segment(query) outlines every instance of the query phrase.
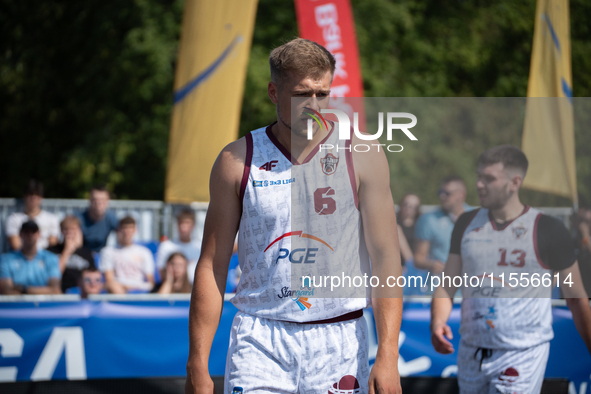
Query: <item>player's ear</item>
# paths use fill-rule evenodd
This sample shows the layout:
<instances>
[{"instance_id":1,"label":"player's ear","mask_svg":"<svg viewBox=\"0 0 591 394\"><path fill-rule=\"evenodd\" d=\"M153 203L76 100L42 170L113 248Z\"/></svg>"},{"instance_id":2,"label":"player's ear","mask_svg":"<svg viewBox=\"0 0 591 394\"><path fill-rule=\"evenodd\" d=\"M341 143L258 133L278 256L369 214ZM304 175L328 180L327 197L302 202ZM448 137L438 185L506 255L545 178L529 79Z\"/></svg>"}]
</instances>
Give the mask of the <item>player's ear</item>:
<instances>
[{"instance_id":1,"label":"player's ear","mask_svg":"<svg viewBox=\"0 0 591 394\"><path fill-rule=\"evenodd\" d=\"M514 174L512 178L511 183L514 189L517 190L520 188L523 182L523 175L522 175L518 173L516 174Z\"/></svg>"},{"instance_id":2,"label":"player's ear","mask_svg":"<svg viewBox=\"0 0 591 394\"><path fill-rule=\"evenodd\" d=\"M278 89L277 85L273 82L269 82L268 87L268 95L271 100L274 104L277 104L279 100L278 99Z\"/></svg>"}]
</instances>

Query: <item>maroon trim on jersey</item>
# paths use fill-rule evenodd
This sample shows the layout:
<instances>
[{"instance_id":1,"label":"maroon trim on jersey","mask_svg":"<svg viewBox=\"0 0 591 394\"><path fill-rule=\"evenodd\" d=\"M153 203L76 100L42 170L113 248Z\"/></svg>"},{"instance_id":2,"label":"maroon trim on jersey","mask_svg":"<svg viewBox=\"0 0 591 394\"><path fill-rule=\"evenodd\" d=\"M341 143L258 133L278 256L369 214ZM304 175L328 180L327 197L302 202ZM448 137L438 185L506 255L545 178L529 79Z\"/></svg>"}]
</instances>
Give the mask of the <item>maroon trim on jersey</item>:
<instances>
[{"instance_id":1,"label":"maroon trim on jersey","mask_svg":"<svg viewBox=\"0 0 591 394\"><path fill-rule=\"evenodd\" d=\"M357 185L356 180L353 162L351 142L350 139L345 141L345 153L347 168L354 197L355 206L359 211L359 205Z\"/></svg>"},{"instance_id":2,"label":"maroon trim on jersey","mask_svg":"<svg viewBox=\"0 0 591 394\"><path fill-rule=\"evenodd\" d=\"M513 219L507 222L505 222L501 228L498 228L496 223L492 217L491 212L489 209L488 216L492 226L493 230L498 231L502 231L506 228L515 220L529 211L530 207L527 205L525 205L524 209L521 214L516 217Z\"/></svg>"},{"instance_id":3,"label":"maroon trim on jersey","mask_svg":"<svg viewBox=\"0 0 591 394\"><path fill-rule=\"evenodd\" d=\"M538 244L538 235L537 237L538 225L539 221L542 216L542 213L538 213L535 220L534 224L533 235L533 243L536 256L537 260L541 267L542 267L549 270L550 268L545 264L541 258L539 251Z\"/></svg>"},{"instance_id":4,"label":"maroon trim on jersey","mask_svg":"<svg viewBox=\"0 0 591 394\"><path fill-rule=\"evenodd\" d=\"M245 160L245 164L242 178L240 187L240 191L239 195L240 203L242 204L250 172L252 160L253 152L253 138L251 132L245 136L247 148Z\"/></svg>"},{"instance_id":5,"label":"maroon trim on jersey","mask_svg":"<svg viewBox=\"0 0 591 394\"><path fill-rule=\"evenodd\" d=\"M278 122L275 122L267 127L266 132L267 136L271 141L279 150L286 158L286 159L294 165L298 165L307 163L315 156L319 149L320 145L324 144L329 138L332 134L333 130L335 129L333 121L328 122L333 126L328 134L322 141L318 143L301 164L298 160L292 156L288 149L283 146L272 132L272 126Z\"/></svg>"},{"instance_id":6,"label":"maroon trim on jersey","mask_svg":"<svg viewBox=\"0 0 591 394\"><path fill-rule=\"evenodd\" d=\"M285 157L290 163L295 164L299 164L297 160L298 159L293 158L290 152L280 143L272 132L271 130L274 125L278 123L276 122L275 122L268 126L266 130L266 134L267 136L270 140Z\"/></svg>"},{"instance_id":7,"label":"maroon trim on jersey","mask_svg":"<svg viewBox=\"0 0 591 394\"><path fill-rule=\"evenodd\" d=\"M363 310L359 310L350 312L343 315L327 319L313 321L301 322L297 322L289 321L289 323L306 324L325 324L336 323L355 319L359 318L363 316Z\"/></svg>"}]
</instances>

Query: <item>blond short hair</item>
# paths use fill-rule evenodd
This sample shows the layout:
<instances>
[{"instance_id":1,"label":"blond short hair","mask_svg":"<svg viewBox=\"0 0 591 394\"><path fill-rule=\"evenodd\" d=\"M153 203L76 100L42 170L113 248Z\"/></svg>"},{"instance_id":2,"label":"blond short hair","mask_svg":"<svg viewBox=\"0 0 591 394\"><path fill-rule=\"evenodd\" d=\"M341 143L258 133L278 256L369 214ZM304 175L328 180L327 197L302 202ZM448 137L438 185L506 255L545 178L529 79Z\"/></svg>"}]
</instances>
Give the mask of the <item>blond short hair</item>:
<instances>
[{"instance_id":1,"label":"blond short hair","mask_svg":"<svg viewBox=\"0 0 591 394\"><path fill-rule=\"evenodd\" d=\"M302 77L307 77L318 78L329 72L334 75L336 61L332 54L324 47L312 41L299 38L297 38L273 50L270 55L269 60L272 80L276 85L281 86L288 74L296 75Z\"/></svg>"}]
</instances>

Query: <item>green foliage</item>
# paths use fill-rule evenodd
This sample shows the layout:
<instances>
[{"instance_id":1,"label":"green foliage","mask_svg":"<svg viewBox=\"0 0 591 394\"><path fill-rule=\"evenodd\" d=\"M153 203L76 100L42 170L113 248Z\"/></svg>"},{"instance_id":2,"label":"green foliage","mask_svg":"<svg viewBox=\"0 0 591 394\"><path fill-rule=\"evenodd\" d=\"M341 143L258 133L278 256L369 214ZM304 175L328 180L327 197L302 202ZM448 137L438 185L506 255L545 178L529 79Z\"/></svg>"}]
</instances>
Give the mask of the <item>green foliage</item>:
<instances>
[{"instance_id":1,"label":"green foliage","mask_svg":"<svg viewBox=\"0 0 591 394\"><path fill-rule=\"evenodd\" d=\"M49 197L83 197L90 185L96 182L106 182L120 198L162 199L163 193L175 63L182 13L183 0L124 0L116 2L89 0L82 2L51 0L40 2L5 0L0 7L0 164L5 170L0 182L0 196L19 196L25 179L34 176L45 181ZM360 51L365 95L371 97L521 97L526 95L533 35L535 1L431 0L353 0L352 2ZM420 145L405 144L404 155L391 159L392 189L397 200L407 191L416 191L426 203L437 203L435 192L441 177L456 172L473 185L475 159L482 149L500 143L520 144L520 125L508 122L505 129L498 132L486 132L468 127L459 130L442 128L422 138ZM271 49L298 35L293 1L260 0L248 69L239 135L275 121L275 108L266 95L269 80L268 55ZM583 0L570 0L574 95L578 97L591 96L591 26L588 22L591 4ZM579 190L584 203L591 203L591 133L587 133L586 103L575 104L577 123L576 131ZM523 196L535 205L570 205L567 199L526 191ZM476 203L473 189L469 196L471 203Z\"/></svg>"},{"instance_id":2,"label":"green foliage","mask_svg":"<svg viewBox=\"0 0 591 394\"><path fill-rule=\"evenodd\" d=\"M97 182L106 183L121 198L162 199L174 70L183 1L132 0L113 2L92 0L81 2L50 0L43 2L5 1L0 12L0 93L0 125L3 142L0 146L0 164L5 170L0 187L0 196L20 196L25 180L31 176L45 181L48 197L83 197L90 185Z\"/></svg>"}]
</instances>

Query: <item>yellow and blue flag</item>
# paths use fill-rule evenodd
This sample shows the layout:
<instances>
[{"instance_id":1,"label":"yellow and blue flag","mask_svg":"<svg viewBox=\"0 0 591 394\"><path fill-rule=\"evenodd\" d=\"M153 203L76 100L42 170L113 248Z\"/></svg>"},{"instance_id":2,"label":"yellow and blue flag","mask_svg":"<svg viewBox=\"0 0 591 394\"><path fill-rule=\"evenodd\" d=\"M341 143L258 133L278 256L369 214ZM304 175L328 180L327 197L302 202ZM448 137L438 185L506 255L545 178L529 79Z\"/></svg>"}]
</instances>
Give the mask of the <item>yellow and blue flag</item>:
<instances>
[{"instance_id":1,"label":"yellow and blue flag","mask_svg":"<svg viewBox=\"0 0 591 394\"><path fill-rule=\"evenodd\" d=\"M209 177L214 161L223 147L237 138L246 71L256 14L257 0L187 0L185 4L174 90L174 104L169 141L165 197L166 202L187 203L195 201L209 201Z\"/></svg>"},{"instance_id":2,"label":"yellow and blue flag","mask_svg":"<svg viewBox=\"0 0 591 394\"><path fill-rule=\"evenodd\" d=\"M569 0L537 0L534 36L527 96L526 112L522 142L522 148L530 163L528 173L524 181L524 186L536 190L572 198L576 207L577 196L574 131L572 95L572 82L569 7Z\"/></svg>"}]
</instances>

